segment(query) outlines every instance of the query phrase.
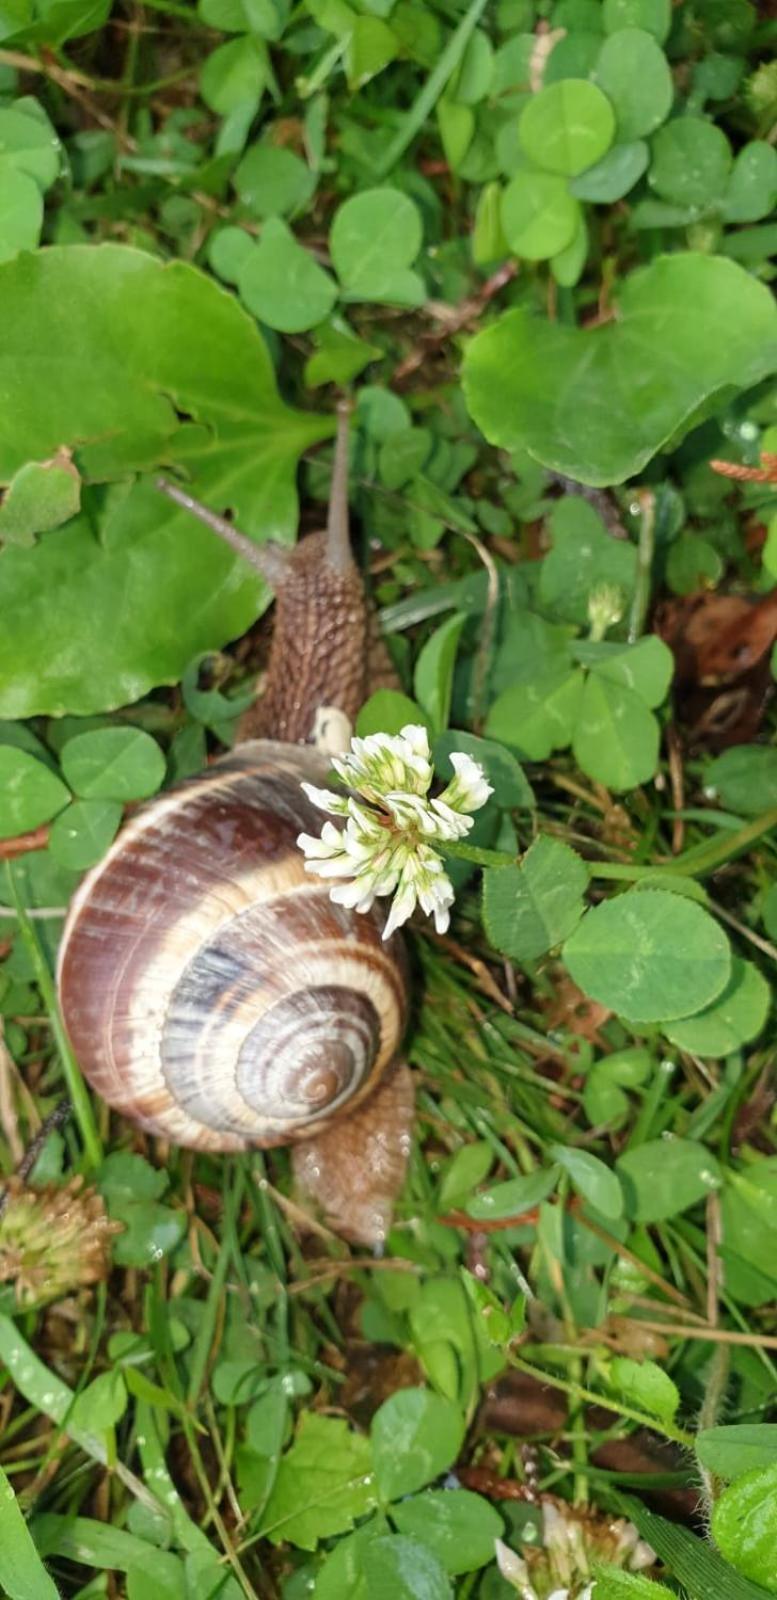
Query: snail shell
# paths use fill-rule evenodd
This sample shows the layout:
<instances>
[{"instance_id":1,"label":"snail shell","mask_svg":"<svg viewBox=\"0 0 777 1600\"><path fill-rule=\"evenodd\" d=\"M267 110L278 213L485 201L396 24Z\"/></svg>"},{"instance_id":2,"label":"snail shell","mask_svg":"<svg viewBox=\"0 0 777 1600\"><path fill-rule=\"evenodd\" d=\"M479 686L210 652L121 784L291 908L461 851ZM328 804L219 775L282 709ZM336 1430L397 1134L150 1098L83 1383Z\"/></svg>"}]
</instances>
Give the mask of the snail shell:
<instances>
[{"instance_id":1,"label":"snail shell","mask_svg":"<svg viewBox=\"0 0 777 1600\"><path fill-rule=\"evenodd\" d=\"M314 748L256 739L211 766L208 771L154 800L132 818L102 862L87 875L71 904L60 949L58 979L64 1024L90 1084L109 1104L150 1131L183 1146L212 1151L233 1151L305 1140L368 1098L397 1053L406 1018L406 977L400 940L381 941L381 911L361 915L332 903L323 883L307 875L295 840L300 830L319 832L321 819L300 787L301 779L324 785L330 763Z\"/></svg>"}]
</instances>

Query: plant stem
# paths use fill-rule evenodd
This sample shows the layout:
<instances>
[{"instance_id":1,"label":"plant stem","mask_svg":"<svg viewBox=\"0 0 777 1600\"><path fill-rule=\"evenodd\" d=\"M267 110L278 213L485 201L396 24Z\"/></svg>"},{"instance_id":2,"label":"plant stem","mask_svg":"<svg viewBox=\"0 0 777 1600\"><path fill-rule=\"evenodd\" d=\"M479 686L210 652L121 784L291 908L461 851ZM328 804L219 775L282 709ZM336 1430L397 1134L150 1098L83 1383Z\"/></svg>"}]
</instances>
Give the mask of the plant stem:
<instances>
[{"instance_id":1,"label":"plant stem","mask_svg":"<svg viewBox=\"0 0 777 1600\"><path fill-rule=\"evenodd\" d=\"M568 1394L574 1398L616 1413L625 1419L662 1434L667 1438L687 1448L693 1448L693 1437L688 1432L650 1414L641 1412L607 1395L603 1395L590 1390L575 1381L563 1379L543 1368L537 1367L512 1354L507 1354L510 1365L523 1372Z\"/></svg>"},{"instance_id":2,"label":"plant stem","mask_svg":"<svg viewBox=\"0 0 777 1600\"><path fill-rule=\"evenodd\" d=\"M653 878L661 874L675 878L682 876L693 878L707 875L748 850L759 839L777 829L777 807L773 807L734 833L692 848L671 862L664 862L659 866L631 865L627 863L586 863L591 876L614 880L637 881L643 878ZM468 845L460 841L445 841L442 847L445 854L485 867L520 865L522 857L506 852Z\"/></svg>"},{"instance_id":3,"label":"plant stem","mask_svg":"<svg viewBox=\"0 0 777 1600\"><path fill-rule=\"evenodd\" d=\"M777 828L777 807L773 807L734 833L722 839L714 839L700 846L695 847L676 858L673 869L691 876L700 876L715 870L746 851L759 839Z\"/></svg>"},{"instance_id":4,"label":"plant stem","mask_svg":"<svg viewBox=\"0 0 777 1600\"><path fill-rule=\"evenodd\" d=\"M38 942L36 931L21 900L15 872L24 870L22 866L14 867L10 862L5 865L10 895L18 920L20 934L33 966L36 980L41 992L61 1059L69 1097L81 1136L87 1166L94 1169L102 1163L103 1152L93 1113L90 1099L79 1067L62 1024L54 983L44 954Z\"/></svg>"},{"instance_id":5,"label":"plant stem","mask_svg":"<svg viewBox=\"0 0 777 1600\"><path fill-rule=\"evenodd\" d=\"M377 179L385 178L427 121L449 80L462 58L468 42L486 5L486 0L472 0L467 11L445 47L439 59L404 118L395 137L376 168L375 174Z\"/></svg>"},{"instance_id":6,"label":"plant stem","mask_svg":"<svg viewBox=\"0 0 777 1600\"><path fill-rule=\"evenodd\" d=\"M645 489L638 493L641 511L637 553L637 566L635 588L630 612L628 630L628 641L631 645L640 637L643 631L650 601L653 557L655 544L655 497L652 491Z\"/></svg>"}]
</instances>

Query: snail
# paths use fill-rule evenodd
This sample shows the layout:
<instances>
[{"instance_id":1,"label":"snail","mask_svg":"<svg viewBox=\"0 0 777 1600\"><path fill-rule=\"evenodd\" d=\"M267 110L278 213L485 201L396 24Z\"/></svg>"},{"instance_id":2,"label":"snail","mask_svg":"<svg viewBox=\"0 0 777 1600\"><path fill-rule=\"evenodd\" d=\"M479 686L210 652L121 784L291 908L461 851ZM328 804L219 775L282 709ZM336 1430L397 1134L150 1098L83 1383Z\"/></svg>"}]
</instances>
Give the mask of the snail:
<instances>
[{"instance_id":1,"label":"snail","mask_svg":"<svg viewBox=\"0 0 777 1600\"><path fill-rule=\"evenodd\" d=\"M400 938L382 941L383 912L362 914L331 903L324 883L307 875L296 836L319 823L300 781L325 784L333 745L347 747L351 724L367 693L369 618L363 583L351 553L348 530L346 411L341 409L327 527L288 550L273 544L258 547L175 485L160 480L159 488L221 535L263 574L275 591L274 625L264 692L243 721L234 750L201 773L156 797L129 819L105 857L83 879L68 910L58 960L58 991L66 1031L87 1079L101 1098L145 1130L187 1148L223 1153L292 1144L296 1181L318 1203L331 1226L355 1241L378 1243L384 1237L409 1154L413 1107L412 1078L399 1053L407 1016L408 970Z\"/></svg>"}]
</instances>

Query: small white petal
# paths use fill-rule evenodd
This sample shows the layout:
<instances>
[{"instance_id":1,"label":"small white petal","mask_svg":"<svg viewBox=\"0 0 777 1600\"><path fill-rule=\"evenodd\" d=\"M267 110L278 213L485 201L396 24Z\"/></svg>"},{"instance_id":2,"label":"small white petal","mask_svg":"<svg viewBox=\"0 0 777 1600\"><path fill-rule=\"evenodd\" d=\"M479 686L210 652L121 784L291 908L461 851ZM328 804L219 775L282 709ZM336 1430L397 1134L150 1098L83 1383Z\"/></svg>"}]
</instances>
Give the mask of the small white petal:
<instances>
[{"instance_id":1,"label":"small white petal","mask_svg":"<svg viewBox=\"0 0 777 1600\"><path fill-rule=\"evenodd\" d=\"M384 941L389 939L393 933L407 921L415 909L416 899L415 893L410 886L399 891L395 896L382 936Z\"/></svg>"},{"instance_id":2,"label":"small white petal","mask_svg":"<svg viewBox=\"0 0 777 1600\"><path fill-rule=\"evenodd\" d=\"M522 1600L537 1600L536 1592L529 1582L529 1574L526 1562L513 1551L501 1539L495 1539L495 1556L500 1575L518 1591Z\"/></svg>"},{"instance_id":3,"label":"small white petal","mask_svg":"<svg viewBox=\"0 0 777 1600\"><path fill-rule=\"evenodd\" d=\"M409 746L413 754L426 760L430 759L430 750L428 732L424 726L407 724L400 731L400 736Z\"/></svg>"},{"instance_id":4,"label":"small white petal","mask_svg":"<svg viewBox=\"0 0 777 1600\"><path fill-rule=\"evenodd\" d=\"M475 811L484 805L493 792L492 786L486 781L482 767L468 755L462 752L454 752L450 758L455 776L439 798L455 810L467 813Z\"/></svg>"},{"instance_id":5,"label":"small white petal","mask_svg":"<svg viewBox=\"0 0 777 1600\"><path fill-rule=\"evenodd\" d=\"M464 837L474 825L474 818L466 813L459 812L448 805L441 797L430 801L431 807L437 821L437 836L442 839L449 839L454 840Z\"/></svg>"},{"instance_id":6,"label":"small white petal","mask_svg":"<svg viewBox=\"0 0 777 1600\"><path fill-rule=\"evenodd\" d=\"M326 789L320 789L309 783L302 781L301 786L306 795L316 807L333 815L346 815L348 808L348 797Z\"/></svg>"},{"instance_id":7,"label":"small white petal","mask_svg":"<svg viewBox=\"0 0 777 1600\"><path fill-rule=\"evenodd\" d=\"M329 891L331 900L348 908L353 909L360 913L365 913L369 911L374 903L376 893L375 888L356 879L346 883L334 885Z\"/></svg>"},{"instance_id":8,"label":"small white petal","mask_svg":"<svg viewBox=\"0 0 777 1600\"><path fill-rule=\"evenodd\" d=\"M486 778L482 767L467 754L462 752L454 752L450 758L457 779L467 795L473 810L484 805L493 792L493 788Z\"/></svg>"},{"instance_id":9,"label":"small white petal","mask_svg":"<svg viewBox=\"0 0 777 1600\"><path fill-rule=\"evenodd\" d=\"M639 1539L634 1549L628 1564L629 1570L636 1572L647 1568L656 1564L658 1557L646 1541Z\"/></svg>"},{"instance_id":10,"label":"small white petal","mask_svg":"<svg viewBox=\"0 0 777 1600\"><path fill-rule=\"evenodd\" d=\"M326 825L320 837L302 833L297 838L297 844L306 856L316 859L321 858L327 858L342 850L342 837L338 831L335 842L326 837L326 826L332 825Z\"/></svg>"},{"instance_id":11,"label":"small white petal","mask_svg":"<svg viewBox=\"0 0 777 1600\"><path fill-rule=\"evenodd\" d=\"M420 796L403 792L392 792L385 795L385 804L395 821L402 827L417 827L431 838L437 833L437 824L429 809L429 802Z\"/></svg>"}]
</instances>

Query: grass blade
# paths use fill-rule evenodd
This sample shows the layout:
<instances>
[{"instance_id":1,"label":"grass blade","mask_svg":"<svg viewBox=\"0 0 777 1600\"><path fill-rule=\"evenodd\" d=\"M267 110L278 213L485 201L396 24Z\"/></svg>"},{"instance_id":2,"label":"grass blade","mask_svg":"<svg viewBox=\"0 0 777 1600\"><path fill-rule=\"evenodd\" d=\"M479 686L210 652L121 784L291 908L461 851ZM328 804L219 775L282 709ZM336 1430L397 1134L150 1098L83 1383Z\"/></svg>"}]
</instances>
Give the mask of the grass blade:
<instances>
[{"instance_id":1,"label":"grass blade","mask_svg":"<svg viewBox=\"0 0 777 1600\"><path fill-rule=\"evenodd\" d=\"M12 1486L0 1467L0 1590L11 1600L60 1600L59 1592L43 1565L17 1501Z\"/></svg>"},{"instance_id":2,"label":"grass blade","mask_svg":"<svg viewBox=\"0 0 777 1600\"><path fill-rule=\"evenodd\" d=\"M470 6L448 42L439 59L403 120L394 139L376 169L376 176L383 179L391 171L429 117L453 73L460 63L469 40L486 6L486 0L471 0Z\"/></svg>"},{"instance_id":3,"label":"grass blade","mask_svg":"<svg viewBox=\"0 0 777 1600\"><path fill-rule=\"evenodd\" d=\"M668 1521L652 1512L638 1500L618 1495L619 1507L637 1527L640 1533L683 1586L690 1600L770 1600L769 1592L735 1571L712 1546L685 1527Z\"/></svg>"}]
</instances>

